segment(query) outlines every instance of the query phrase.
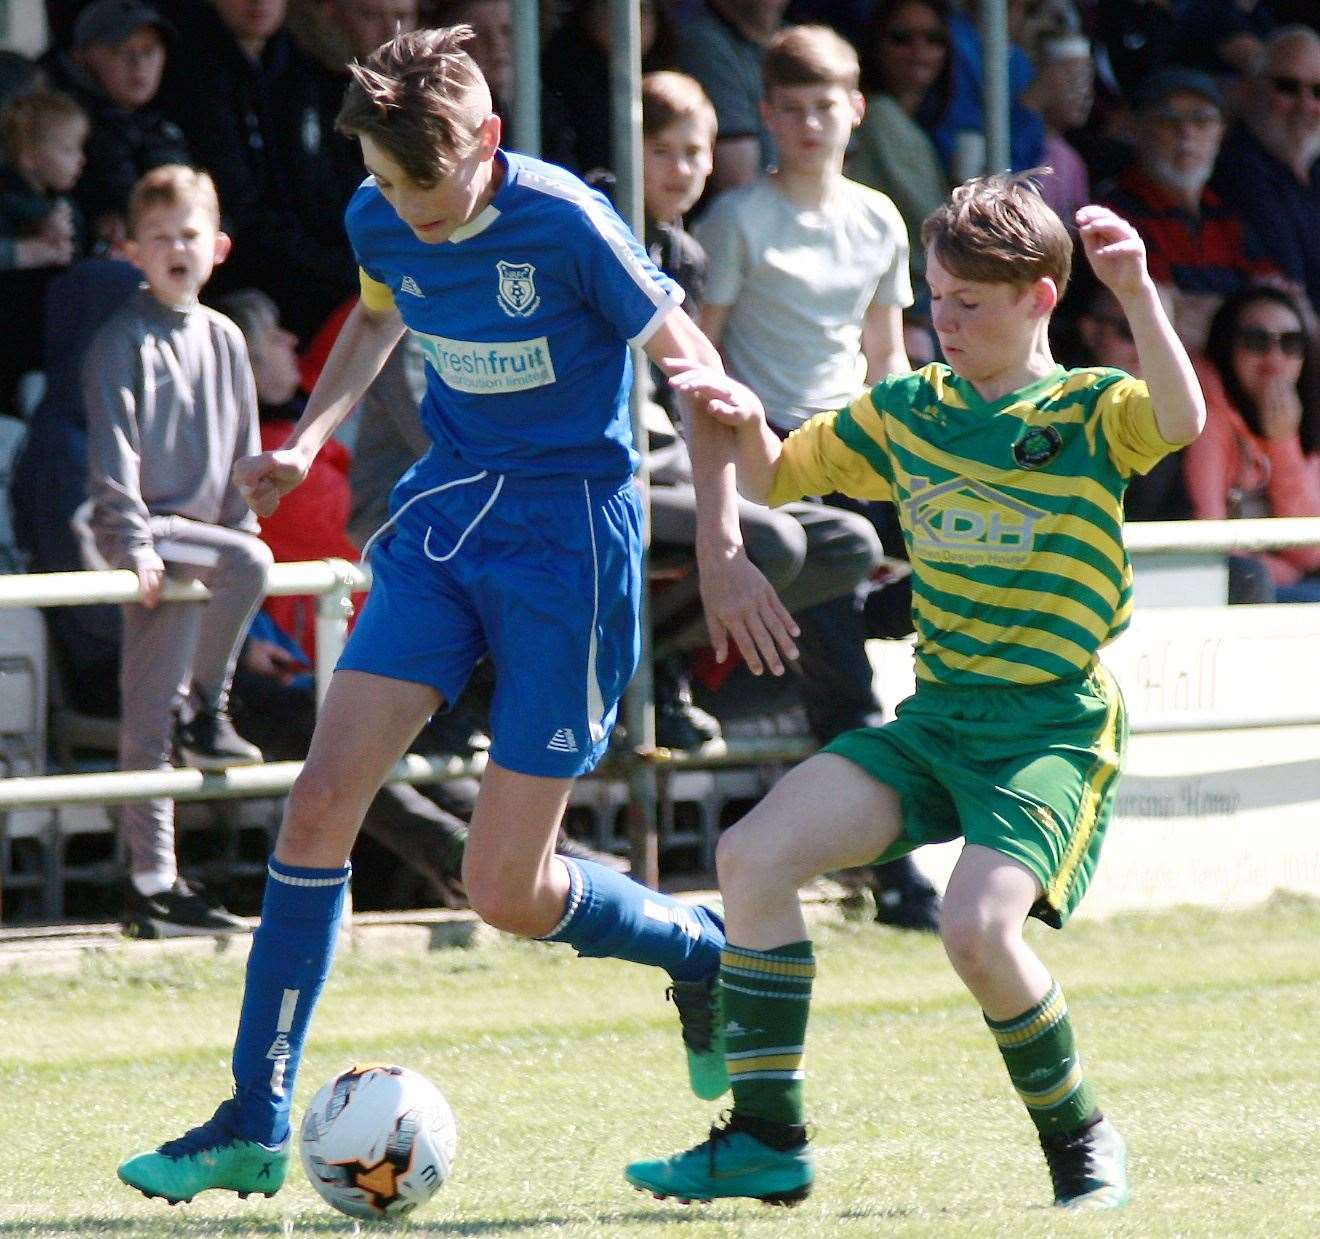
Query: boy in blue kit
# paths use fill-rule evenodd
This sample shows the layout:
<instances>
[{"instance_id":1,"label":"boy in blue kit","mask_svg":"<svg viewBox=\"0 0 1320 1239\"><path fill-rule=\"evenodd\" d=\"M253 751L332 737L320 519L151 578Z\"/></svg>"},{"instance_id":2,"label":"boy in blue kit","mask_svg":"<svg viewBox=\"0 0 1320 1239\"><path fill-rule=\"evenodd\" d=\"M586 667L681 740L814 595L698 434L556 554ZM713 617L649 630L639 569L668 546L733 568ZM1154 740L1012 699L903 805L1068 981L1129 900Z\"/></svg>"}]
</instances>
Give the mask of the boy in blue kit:
<instances>
[{"instance_id":1,"label":"boy in blue kit","mask_svg":"<svg viewBox=\"0 0 1320 1239\"><path fill-rule=\"evenodd\" d=\"M274 1194L287 1172L291 1094L311 1012L329 970L349 870L346 861L367 804L430 714L458 696L475 662L488 653L497 670L491 755L472 822L463 875L472 907L498 929L665 968L678 1006L694 1092L712 1098L728 1087L714 1007L723 925L713 913L662 896L598 865L553 856L556 832L574 778L592 768L604 752L619 700L637 662L640 520L627 407L630 344L717 368L718 356L679 306L681 292L655 268L605 199L559 168L501 150L488 87L462 45L472 31L459 27L401 34L356 66L337 125L360 140L368 176L348 206L346 225L361 268L362 299L348 319L286 447L238 462L234 479L259 515L272 512L378 372L406 327L414 332L430 363L421 417L433 446L395 488L389 522L372 540L373 589L327 693L304 769L290 795L251 952L233 1063L235 1093L199 1128L121 1165L119 1178L147 1194L179 1202L209 1188ZM792 621L740 547L732 482L732 434L705 417L692 422L704 602L716 652L723 657L731 637L753 670L779 673L795 652Z\"/></svg>"}]
</instances>

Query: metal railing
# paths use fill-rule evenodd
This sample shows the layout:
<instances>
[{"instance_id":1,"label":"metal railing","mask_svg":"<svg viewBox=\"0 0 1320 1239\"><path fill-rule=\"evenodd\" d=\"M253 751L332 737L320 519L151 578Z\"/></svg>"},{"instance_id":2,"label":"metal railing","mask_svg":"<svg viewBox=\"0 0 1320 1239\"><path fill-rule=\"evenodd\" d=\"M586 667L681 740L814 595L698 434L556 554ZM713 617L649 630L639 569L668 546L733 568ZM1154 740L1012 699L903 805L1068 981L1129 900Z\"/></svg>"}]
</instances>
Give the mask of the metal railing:
<instances>
[{"instance_id":1,"label":"metal railing","mask_svg":"<svg viewBox=\"0 0 1320 1239\"><path fill-rule=\"evenodd\" d=\"M214 774L185 769L30 776L0 779L0 810L79 803L119 803L161 796L183 801L239 798L288 792L303 763L288 760ZM1320 518L1269 518L1233 521L1134 523L1126 527L1125 540L1133 556L1169 554L1204 555L1273 550L1320 543ZM272 565L268 573L267 594L317 596L317 698L322 697L346 639L352 594L370 587L370 570L344 560ZM679 771L794 762L815 749L808 737L758 737L715 741L694 753L640 745L610 756L600 769L602 775L625 778L644 768L659 774L663 801L668 775ZM136 574L123 570L0 576L0 608L63 606L137 601L139 592ZM481 773L484 753L470 760L409 754L390 772L387 782L428 783ZM655 882L656 822L634 818L629 827L637 873ZM167 581L162 596L164 602L203 602L210 594L200 582Z\"/></svg>"}]
</instances>

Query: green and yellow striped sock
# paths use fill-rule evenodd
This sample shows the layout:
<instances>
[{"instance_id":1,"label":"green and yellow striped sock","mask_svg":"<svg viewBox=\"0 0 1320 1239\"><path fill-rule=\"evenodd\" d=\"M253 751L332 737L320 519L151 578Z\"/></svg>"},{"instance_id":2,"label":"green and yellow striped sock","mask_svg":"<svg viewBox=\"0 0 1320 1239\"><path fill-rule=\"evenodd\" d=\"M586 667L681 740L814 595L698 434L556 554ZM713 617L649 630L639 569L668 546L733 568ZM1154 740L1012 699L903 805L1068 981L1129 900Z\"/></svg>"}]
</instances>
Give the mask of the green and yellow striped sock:
<instances>
[{"instance_id":1,"label":"green and yellow striped sock","mask_svg":"<svg viewBox=\"0 0 1320 1239\"><path fill-rule=\"evenodd\" d=\"M1062 990L1055 981L1043 999L1021 1016L1004 1022L985 1019L996 1041L1013 1084L1038 1130L1043 1134L1072 1131L1085 1125L1096 1111L1095 1093L1084 1073Z\"/></svg>"},{"instance_id":2,"label":"green and yellow striped sock","mask_svg":"<svg viewBox=\"0 0 1320 1239\"><path fill-rule=\"evenodd\" d=\"M803 1124L804 1045L815 965L810 941L802 941L759 952L727 943L722 952L720 973L726 1044L726 1062L732 1086L735 1114L793 1125Z\"/></svg>"}]
</instances>

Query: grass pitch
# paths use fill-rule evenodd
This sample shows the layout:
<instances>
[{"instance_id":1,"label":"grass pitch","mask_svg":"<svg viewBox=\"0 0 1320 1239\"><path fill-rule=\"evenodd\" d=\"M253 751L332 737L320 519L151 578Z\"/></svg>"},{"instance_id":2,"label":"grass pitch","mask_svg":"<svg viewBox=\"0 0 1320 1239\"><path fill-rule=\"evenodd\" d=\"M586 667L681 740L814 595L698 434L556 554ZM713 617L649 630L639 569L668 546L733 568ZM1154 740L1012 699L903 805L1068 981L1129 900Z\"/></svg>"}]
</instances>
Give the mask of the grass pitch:
<instances>
[{"instance_id":1,"label":"grass pitch","mask_svg":"<svg viewBox=\"0 0 1320 1239\"><path fill-rule=\"evenodd\" d=\"M837 917L815 932L821 968L810 1036L809 1099L819 1165L816 1194L791 1213L742 1201L686 1208L633 1193L620 1174L627 1159L676 1151L698 1140L717 1109L687 1094L675 1018L655 973L607 961L576 961L566 949L506 941L467 950L343 957L320 1007L298 1085L296 1114L322 1080L354 1060L392 1059L431 1075L448 1095L460 1122L459 1158L453 1179L427 1209L395 1227L361 1226L361 1234L617 1237L762 1235L855 1236L1320 1236L1320 903L1282 898L1251 912L1178 911L1032 932L1063 984L1102 1103L1131 1143L1134 1203L1119 1213L1069 1217L1051 1211L1044 1163L978 1013L953 976L936 941ZM224 1094L242 970L233 962L167 959L148 967L103 961L72 976L0 976L0 1149L0 1236L344 1236L359 1228L324 1205L295 1167L288 1187L272 1201L208 1194L176 1210L124 1188L113 1174L119 1160L201 1121Z\"/></svg>"}]
</instances>

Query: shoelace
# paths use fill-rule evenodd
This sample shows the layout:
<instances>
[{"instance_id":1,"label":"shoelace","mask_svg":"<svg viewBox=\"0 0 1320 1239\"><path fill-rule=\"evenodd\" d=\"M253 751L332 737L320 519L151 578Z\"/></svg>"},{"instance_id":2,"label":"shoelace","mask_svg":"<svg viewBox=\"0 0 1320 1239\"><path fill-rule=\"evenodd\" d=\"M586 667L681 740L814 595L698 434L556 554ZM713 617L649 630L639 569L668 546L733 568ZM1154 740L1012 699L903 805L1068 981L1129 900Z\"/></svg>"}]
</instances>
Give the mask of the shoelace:
<instances>
[{"instance_id":1,"label":"shoelace","mask_svg":"<svg viewBox=\"0 0 1320 1239\"><path fill-rule=\"evenodd\" d=\"M705 1143L708 1156L708 1171L713 1178L716 1171L716 1149L723 1143L731 1139L734 1131L731 1115L727 1112L721 1116L724 1125L715 1124L710 1127L708 1138Z\"/></svg>"},{"instance_id":2,"label":"shoelace","mask_svg":"<svg viewBox=\"0 0 1320 1239\"><path fill-rule=\"evenodd\" d=\"M676 982L666 990L666 999L673 1002L677 1009L680 1021L682 1038L685 1044L696 1053L704 1053L711 1049L714 1038L714 1005L710 986L703 982Z\"/></svg>"},{"instance_id":3,"label":"shoelace","mask_svg":"<svg viewBox=\"0 0 1320 1239\"><path fill-rule=\"evenodd\" d=\"M1045 1147L1047 1161L1056 1196L1066 1198L1082 1193L1090 1187L1095 1177L1093 1171L1099 1167L1093 1166L1094 1145L1090 1130L1069 1140L1050 1144Z\"/></svg>"},{"instance_id":4,"label":"shoelace","mask_svg":"<svg viewBox=\"0 0 1320 1239\"><path fill-rule=\"evenodd\" d=\"M159 1151L162 1155L176 1159L191 1156L204 1150L225 1146L236 1142L238 1138L234 1130L233 1120L236 1103L232 1098L220 1104L211 1118L188 1131L182 1136L160 1146Z\"/></svg>"}]
</instances>

